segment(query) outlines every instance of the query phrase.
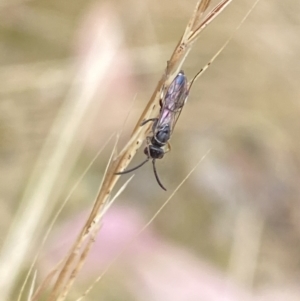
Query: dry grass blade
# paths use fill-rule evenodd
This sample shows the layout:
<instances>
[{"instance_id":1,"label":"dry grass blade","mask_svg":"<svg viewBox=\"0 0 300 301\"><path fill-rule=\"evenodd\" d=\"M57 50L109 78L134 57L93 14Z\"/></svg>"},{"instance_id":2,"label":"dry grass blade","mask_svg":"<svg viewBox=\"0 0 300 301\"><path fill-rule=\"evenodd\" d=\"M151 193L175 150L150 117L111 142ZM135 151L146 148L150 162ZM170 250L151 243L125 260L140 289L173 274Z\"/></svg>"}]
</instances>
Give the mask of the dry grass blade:
<instances>
[{"instance_id":1,"label":"dry grass blade","mask_svg":"<svg viewBox=\"0 0 300 301\"><path fill-rule=\"evenodd\" d=\"M219 3L205 18L201 23L200 19L208 6L210 1L202 0L197 3L196 9L188 24L186 29L180 41L174 51L168 63L165 75L166 86L168 86L178 72L182 64L189 52L193 44L204 29L233 1L231 0L224 0Z\"/></svg>"},{"instance_id":2,"label":"dry grass blade","mask_svg":"<svg viewBox=\"0 0 300 301\"><path fill-rule=\"evenodd\" d=\"M225 42L222 46L217 52L204 67L200 69L200 70L191 81L189 84L189 89L191 88L193 84L209 67L215 60L223 51L227 46L234 36L235 34L240 28L251 13L254 9L260 0L256 0L243 18L235 29L230 36Z\"/></svg>"},{"instance_id":3,"label":"dry grass blade","mask_svg":"<svg viewBox=\"0 0 300 301\"><path fill-rule=\"evenodd\" d=\"M115 30L110 35L110 39L103 45L100 34L96 35L90 47L86 47L85 56L78 60L78 64L74 64L72 83L63 102L59 106L55 120L49 130L47 137L43 137L43 145L32 169L31 174L26 181L26 186L18 203L18 209L16 213L5 238L2 242L0 257L0 282L1 300L10 299L19 277L23 274L31 248L36 244L36 239L40 238L46 221L51 218L51 214L57 204L60 191L63 185L58 184L59 179L67 178L73 167L83 146L83 140L76 139L84 121L86 126L92 119L86 119L87 114L93 115L91 108L95 108L100 105L105 88L98 90L99 84L106 76L107 71L115 60L122 41L117 27L107 26L102 26L101 30L109 30L105 28ZM34 24L34 18L29 22ZM98 98L95 102L96 93Z\"/></svg>"},{"instance_id":4,"label":"dry grass blade","mask_svg":"<svg viewBox=\"0 0 300 301\"><path fill-rule=\"evenodd\" d=\"M38 287L30 300L31 301L35 301L39 299L37 298L40 298L42 293L48 288L52 280L56 275L58 273L59 269L62 264L62 261L58 263L54 269L52 269L52 270Z\"/></svg>"},{"instance_id":5,"label":"dry grass blade","mask_svg":"<svg viewBox=\"0 0 300 301\"><path fill-rule=\"evenodd\" d=\"M197 38L203 29L204 30L223 10L233 1L231 0L224 0L213 9L206 17L201 24L193 28L194 29L191 33L191 34L188 38L188 42L191 43L193 43Z\"/></svg>"},{"instance_id":6,"label":"dry grass blade","mask_svg":"<svg viewBox=\"0 0 300 301\"><path fill-rule=\"evenodd\" d=\"M117 193L116 193L114 197L105 207L98 215L95 219L96 223L96 224L95 228L91 230L92 234L90 236L86 245L83 250L76 266L74 270L72 271L71 276L66 284L60 297L58 300L62 300L66 297L69 290L77 276L82 268L85 261L94 241L100 227L100 223L101 219L116 199L125 189L131 180L132 180L133 176L131 176L122 186Z\"/></svg>"},{"instance_id":7,"label":"dry grass blade","mask_svg":"<svg viewBox=\"0 0 300 301\"><path fill-rule=\"evenodd\" d=\"M87 241L86 245L80 255L77 263L75 267L72 271L70 276L60 295L57 299L59 301L64 300L68 293L78 274L82 268L85 261L88 255L93 243L95 242L95 238L98 232L99 227L100 229L100 224L97 224L91 232L90 236Z\"/></svg>"},{"instance_id":8,"label":"dry grass blade","mask_svg":"<svg viewBox=\"0 0 300 301\"><path fill-rule=\"evenodd\" d=\"M200 164L208 155L210 153L211 149L209 149L201 158L197 163L191 170L178 185L175 189L167 199L155 213L151 218L139 231L132 239L120 252L111 262L101 274L94 282L84 293L81 297L80 297L75 301L79 301L83 300L83 298L87 296L90 291L92 290L96 283L98 283L108 271L118 260L128 248L130 246L136 241L141 234L143 232L144 232L166 206L181 187L196 169Z\"/></svg>"},{"instance_id":9,"label":"dry grass blade","mask_svg":"<svg viewBox=\"0 0 300 301\"><path fill-rule=\"evenodd\" d=\"M151 98L143 112L135 127L130 140L117 157L113 160L104 176L103 181L91 213L82 230L72 248L58 277L48 301L60 300L64 300L67 292L62 290L70 278L75 265L81 265L80 254L83 244L90 235L94 235L93 231L97 226L99 215L99 211L103 209L108 202L112 191L120 176L115 173L125 170L128 165L145 139L149 130L150 125L141 127L141 121L158 115L159 109L159 100L162 94L168 87L172 79L176 76L192 46L192 42L194 42L200 33L230 2L230 0L222 1L208 16L200 25L196 32L189 30L199 24L199 19L207 8L210 1L202 0L197 3L196 9L191 19L188 24L186 32L191 32L187 35L184 34L174 51L160 80L157 85ZM193 38L191 40L191 33Z\"/></svg>"},{"instance_id":10,"label":"dry grass blade","mask_svg":"<svg viewBox=\"0 0 300 301\"><path fill-rule=\"evenodd\" d=\"M107 204L104 209L100 213L100 218L104 217L103 216L107 211L113 203L122 193L126 188L133 178L134 176L133 174L121 187L114 196Z\"/></svg>"},{"instance_id":11,"label":"dry grass blade","mask_svg":"<svg viewBox=\"0 0 300 301\"><path fill-rule=\"evenodd\" d=\"M195 26L199 21L204 13L207 9L211 1L212 0L204 0L198 2L194 10L192 17L191 17L185 30L185 32L183 36L183 39L187 39L186 38L194 28Z\"/></svg>"},{"instance_id":12,"label":"dry grass blade","mask_svg":"<svg viewBox=\"0 0 300 301\"><path fill-rule=\"evenodd\" d=\"M36 279L37 273L35 270L33 277L32 282L30 287L28 296L28 300L31 300L34 290Z\"/></svg>"},{"instance_id":13,"label":"dry grass blade","mask_svg":"<svg viewBox=\"0 0 300 301\"><path fill-rule=\"evenodd\" d=\"M95 206L103 206L106 204L104 203L99 204L97 195L94 207L88 221L85 225L77 239L73 245L69 253L66 257L67 257L61 271L60 272L56 281L54 287L48 300L55 300L60 299L63 287L69 282L70 272L78 259L82 250L83 245L86 240L89 236L89 235L93 234L93 228L98 226L94 219L96 218L98 211L95 211ZM105 171L102 182L100 186L100 191L98 194L101 192L106 176L114 154L116 149L117 142L119 137L117 137L116 142L113 149ZM89 222L92 215L93 217L92 222ZM92 214L96 212L96 215Z\"/></svg>"},{"instance_id":14,"label":"dry grass blade","mask_svg":"<svg viewBox=\"0 0 300 301\"><path fill-rule=\"evenodd\" d=\"M50 223L37 252L33 260L20 290L19 295L17 301L21 300L24 289L31 273L43 247L54 225L62 211L70 199L77 187L89 170L96 160L100 155L104 149L108 144L111 140L115 134L112 134L107 140L102 147L95 156L90 163L83 172L77 181L74 185L65 199L60 206L55 215ZM35 294L32 298L32 300L39 297L38 293L40 294L45 286L43 282L36 290ZM47 284L54 276L57 271L58 273L58 269L61 264L60 262L57 266L48 276L52 274L51 279L46 278Z\"/></svg>"}]
</instances>

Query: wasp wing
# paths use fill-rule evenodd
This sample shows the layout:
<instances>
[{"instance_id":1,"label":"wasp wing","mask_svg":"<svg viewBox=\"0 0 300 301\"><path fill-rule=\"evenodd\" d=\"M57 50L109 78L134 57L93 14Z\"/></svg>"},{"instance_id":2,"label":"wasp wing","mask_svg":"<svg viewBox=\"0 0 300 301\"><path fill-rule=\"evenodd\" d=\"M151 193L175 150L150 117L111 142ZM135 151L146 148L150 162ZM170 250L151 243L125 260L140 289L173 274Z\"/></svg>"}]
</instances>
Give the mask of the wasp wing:
<instances>
[{"instance_id":1,"label":"wasp wing","mask_svg":"<svg viewBox=\"0 0 300 301\"><path fill-rule=\"evenodd\" d=\"M171 133L172 133L184 105L186 101L188 94L188 88L187 79L183 71L180 71L170 85L162 102L162 105L156 126L156 132L167 125L170 129Z\"/></svg>"}]
</instances>

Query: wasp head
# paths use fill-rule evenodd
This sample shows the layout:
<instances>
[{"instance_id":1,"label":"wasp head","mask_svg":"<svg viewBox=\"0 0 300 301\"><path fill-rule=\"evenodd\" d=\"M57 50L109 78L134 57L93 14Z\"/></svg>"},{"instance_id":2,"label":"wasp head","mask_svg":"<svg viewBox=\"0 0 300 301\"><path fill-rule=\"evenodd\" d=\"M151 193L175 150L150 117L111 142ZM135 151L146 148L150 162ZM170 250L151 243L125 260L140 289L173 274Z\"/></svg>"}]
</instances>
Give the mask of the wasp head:
<instances>
[{"instance_id":1,"label":"wasp head","mask_svg":"<svg viewBox=\"0 0 300 301\"><path fill-rule=\"evenodd\" d=\"M152 145L147 146L149 147L145 147L144 151L145 155L146 155L150 158L155 159L159 159L163 158L164 154L164 150L162 148Z\"/></svg>"}]
</instances>

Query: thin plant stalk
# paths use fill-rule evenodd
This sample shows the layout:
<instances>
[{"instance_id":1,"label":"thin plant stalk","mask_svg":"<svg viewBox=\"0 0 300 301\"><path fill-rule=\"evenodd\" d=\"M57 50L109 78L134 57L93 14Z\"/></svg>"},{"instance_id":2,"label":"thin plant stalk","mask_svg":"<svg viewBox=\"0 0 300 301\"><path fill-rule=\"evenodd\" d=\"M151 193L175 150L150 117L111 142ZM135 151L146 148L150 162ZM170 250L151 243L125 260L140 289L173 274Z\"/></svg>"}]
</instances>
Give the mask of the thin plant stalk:
<instances>
[{"instance_id":1,"label":"thin plant stalk","mask_svg":"<svg viewBox=\"0 0 300 301\"><path fill-rule=\"evenodd\" d=\"M120 258L124 253L136 240L141 234L141 233L145 231L161 212L168 204L177 192L186 181L197 168L203 160L207 157L211 150L209 149L201 158L196 164L184 178L177 186L171 194L150 219L139 231L131 240L120 252L107 266L101 274L92 284L76 301L80 301L85 297L87 296L89 292L93 289L94 285L99 282L108 271Z\"/></svg>"},{"instance_id":2,"label":"thin plant stalk","mask_svg":"<svg viewBox=\"0 0 300 301\"><path fill-rule=\"evenodd\" d=\"M67 196L60 206L58 210L54 216L46 232L40 245L36 255L33 260L21 288L17 301L20 301L27 282L32 271L37 261L43 247L54 225L62 211L70 199L77 187L89 170L96 160L100 155L104 149L111 140L114 135L113 133L108 139L89 164L84 171L72 188ZM39 286L30 300L35 301L40 295L40 294L47 285L56 274L59 270L59 269L63 262L59 262L56 267L52 269L52 270L48 275L46 279L44 279L43 283Z\"/></svg>"}]
</instances>

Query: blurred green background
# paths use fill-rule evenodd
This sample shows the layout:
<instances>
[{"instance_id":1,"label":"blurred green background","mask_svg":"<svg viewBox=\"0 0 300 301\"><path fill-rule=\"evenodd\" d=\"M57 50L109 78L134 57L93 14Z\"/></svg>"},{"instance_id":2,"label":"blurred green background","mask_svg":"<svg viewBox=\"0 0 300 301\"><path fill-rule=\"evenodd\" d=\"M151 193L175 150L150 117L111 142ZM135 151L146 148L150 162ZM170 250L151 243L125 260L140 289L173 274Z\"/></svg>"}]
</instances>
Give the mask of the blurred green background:
<instances>
[{"instance_id":1,"label":"blurred green background","mask_svg":"<svg viewBox=\"0 0 300 301\"><path fill-rule=\"evenodd\" d=\"M140 243L145 249L137 247L109 272L91 294L88 300L130 300L220 300L224 293L232 300L299 300L300 253L299 162L300 157L299 128L299 81L300 69L299 16L300 2L295 0L277 1L261 0L227 47L203 76L194 85L172 137L172 150L157 166L160 177L168 192L163 192L157 184L150 164L136 171L136 175L115 205L107 219L107 224L117 224L120 229L107 237L105 247L101 244L95 246L95 254L75 288L71 300L79 296L112 258L100 259L103 248L109 250L111 241L123 241L127 234L122 233L128 222L133 234L137 232L157 210L185 176L209 149L208 155L153 223L149 233L141 234ZM0 3L0 162L2 171L0 185L0 229L2 252L0 259L0 276L10 274L14 256L24 252L21 263L13 267L16 276L1 278L0 287L10 291L11 300L18 294L22 281L54 214L92 160L112 134L123 130L118 146L119 151L128 139L190 17L196 1L136 1L56 1L11 0ZM114 143L113 138L78 185L56 223L37 264L39 283L55 263L67 252L64 243L72 229L82 224L81 215L91 208ZM231 34L249 9L253 1L235 1L205 30L194 46L183 68L190 79L206 64ZM130 166L138 164L145 158L141 149ZM214 294L203 293L209 287ZM33 225L25 226L32 217ZM120 178L120 186L128 176ZM184 279L182 271L191 276ZM23 236L11 238L17 232ZM143 235L151 235L150 242ZM179 267L173 273L169 269Z\"/></svg>"}]
</instances>

